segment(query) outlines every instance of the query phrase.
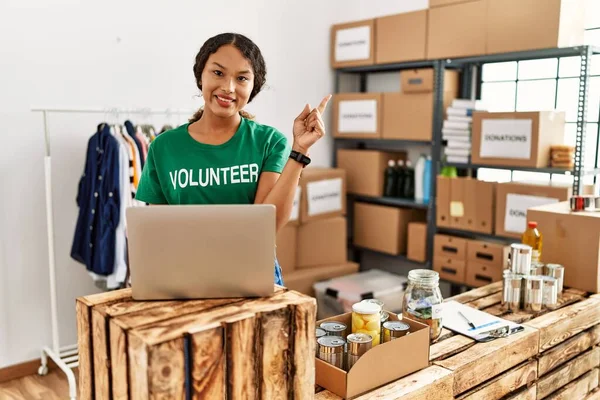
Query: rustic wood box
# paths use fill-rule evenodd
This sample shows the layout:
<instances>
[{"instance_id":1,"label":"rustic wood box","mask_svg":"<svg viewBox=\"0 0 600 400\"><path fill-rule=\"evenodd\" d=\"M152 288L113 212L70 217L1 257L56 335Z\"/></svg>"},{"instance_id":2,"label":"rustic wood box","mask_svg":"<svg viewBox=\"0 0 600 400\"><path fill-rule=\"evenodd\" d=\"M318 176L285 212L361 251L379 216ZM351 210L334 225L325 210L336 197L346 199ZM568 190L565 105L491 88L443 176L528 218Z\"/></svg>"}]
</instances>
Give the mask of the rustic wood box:
<instances>
[{"instance_id":1,"label":"rustic wood box","mask_svg":"<svg viewBox=\"0 0 600 400\"><path fill-rule=\"evenodd\" d=\"M130 289L78 298L76 302L80 360L79 377L79 396L83 399L117 399L194 398L228 398L301 399L310 398L314 395L315 368L314 364L316 305L315 299L278 286L271 297L177 301L133 301Z\"/></svg>"}]
</instances>

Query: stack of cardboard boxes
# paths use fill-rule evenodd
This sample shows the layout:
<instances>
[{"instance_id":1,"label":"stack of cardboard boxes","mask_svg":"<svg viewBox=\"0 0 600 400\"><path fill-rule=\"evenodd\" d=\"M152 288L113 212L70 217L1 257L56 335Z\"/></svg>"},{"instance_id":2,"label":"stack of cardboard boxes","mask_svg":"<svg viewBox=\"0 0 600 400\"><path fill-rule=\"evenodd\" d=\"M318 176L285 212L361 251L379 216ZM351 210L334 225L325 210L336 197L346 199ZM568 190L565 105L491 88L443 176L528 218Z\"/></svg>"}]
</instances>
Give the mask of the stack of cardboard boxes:
<instances>
[{"instance_id":1,"label":"stack of cardboard boxes","mask_svg":"<svg viewBox=\"0 0 600 400\"><path fill-rule=\"evenodd\" d=\"M347 260L347 249L348 243L346 213L346 172L340 169L309 167L304 170L296 193L295 206L288 224L279 231L277 237L277 254L283 273L284 286L313 296L313 284L319 281L350 274L358 271L358 265Z\"/></svg>"}]
</instances>

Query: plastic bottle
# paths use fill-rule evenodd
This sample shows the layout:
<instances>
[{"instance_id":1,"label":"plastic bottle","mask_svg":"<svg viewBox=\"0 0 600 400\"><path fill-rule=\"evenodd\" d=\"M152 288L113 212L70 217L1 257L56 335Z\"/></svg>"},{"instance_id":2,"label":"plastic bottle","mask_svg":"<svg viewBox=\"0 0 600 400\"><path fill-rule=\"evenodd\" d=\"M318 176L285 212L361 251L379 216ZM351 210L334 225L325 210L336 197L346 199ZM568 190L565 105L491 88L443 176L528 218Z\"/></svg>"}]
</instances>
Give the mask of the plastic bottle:
<instances>
[{"instance_id":1,"label":"plastic bottle","mask_svg":"<svg viewBox=\"0 0 600 400\"><path fill-rule=\"evenodd\" d=\"M396 168L397 178L397 188L395 196L401 198L405 197L404 196L404 185L406 168L403 160L399 160L398 159Z\"/></svg>"},{"instance_id":2,"label":"plastic bottle","mask_svg":"<svg viewBox=\"0 0 600 400\"><path fill-rule=\"evenodd\" d=\"M415 183L415 173L410 160L406 160L406 164L404 182L404 198L410 199L414 199Z\"/></svg>"},{"instance_id":3,"label":"plastic bottle","mask_svg":"<svg viewBox=\"0 0 600 400\"><path fill-rule=\"evenodd\" d=\"M530 246L533 248L531 262L532 264L541 262L543 240L541 232L537 228L537 222L533 221L529 221L526 229L522 236L522 243Z\"/></svg>"},{"instance_id":4,"label":"plastic bottle","mask_svg":"<svg viewBox=\"0 0 600 400\"><path fill-rule=\"evenodd\" d=\"M431 169L432 165L431 156L427 156L426 158L424 171L423 182L423 202L428 205L431 195Z\"/></svg>"},{"instance_id":5,"label":"plastic bottle","mask_svg":"<svg viewBox=\"0 0 600 400\"><path fill-rule=\"evenodd\" d=\"M395 163L392 159L388 161L388 166L385 171L384 190L384 196L389 197L394 197L397 192L397 176L396 172Z\"/></svg>"},{"instance_id":6,"label":"plastic bottle","mask_svg":"<svg viewBox=\"0 0 600 400\"><path fill-rule=\"evenodd\" d=\"M414 197L417 202L424 202L424 178L426 158L422 153L419 158L415 166L414 175Z\"/></svg>"}]
</instances>

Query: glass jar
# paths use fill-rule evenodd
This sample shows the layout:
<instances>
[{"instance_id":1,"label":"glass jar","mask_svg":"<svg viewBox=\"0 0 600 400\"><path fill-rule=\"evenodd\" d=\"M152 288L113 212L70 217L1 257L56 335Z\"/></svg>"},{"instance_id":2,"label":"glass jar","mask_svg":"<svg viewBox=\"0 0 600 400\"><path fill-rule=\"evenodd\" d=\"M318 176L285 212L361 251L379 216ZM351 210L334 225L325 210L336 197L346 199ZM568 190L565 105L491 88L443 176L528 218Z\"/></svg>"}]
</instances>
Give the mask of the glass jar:
<instances>
[{"instance_id":1,"label":"glass jar","mask_svg":"<svg viewBox=\"0 0 600 400\"><path fill-rule=\"evenodd\" d=\"M408 285L404 294L402 310L402 316L425 324L430 327L430 339L433 343L440 337L442 329L442 309L441 304L443 300L439 286L439 274L433 270L421 269L411 270L408 275Z\"/></svg>"},{"instance_id":2,"label":"glass jar","mask_svg":"<svg viewBox=\"0 0 600 400\"><path fill-rule=\"evenodd\" d=\"M362 302L355 303L352 308L352 333L362 333L370 335L373 339L372 345L373 347L380 344L381 330L381 307L376 303L360 301Z\"/></svg>"}]
</instances>

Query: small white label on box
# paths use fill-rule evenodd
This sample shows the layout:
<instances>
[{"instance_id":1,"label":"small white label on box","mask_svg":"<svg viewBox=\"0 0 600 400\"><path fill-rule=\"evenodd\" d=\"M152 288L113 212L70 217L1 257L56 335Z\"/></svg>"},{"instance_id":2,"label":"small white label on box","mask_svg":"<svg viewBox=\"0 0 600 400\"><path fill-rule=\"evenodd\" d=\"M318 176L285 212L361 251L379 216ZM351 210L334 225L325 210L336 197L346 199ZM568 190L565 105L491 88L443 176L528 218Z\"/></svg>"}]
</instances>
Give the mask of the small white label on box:
<instances>
[{"instance_id":1,"label":"small white label on box","mask_svg":"<svg viewBox=\"0 0 600 400\"><path fill-rule=\"evenodd\" d=\"M333 178L335 179L330 179L306 183L307 192L308 214L309 216L313 216L326 213L341 211L342 209L342 178Z\"/></svg>"},{"instance_id":2,"label":"small white label on box","mask_svg":"<svg viewBox=\"0 0 600 400\"><path fill-rule=\"evenodd\" d=\"M371 42L370 44L371 35L370 26L362 26L358 27L345 29L341 29L336 32L335 61L339 62L343 61L364 60L370 57Z\"/></svg>"},{"instance_id":3,"label":"small white label on box","mask_svg":"<svg viewBox=\"0 0 600 400\"><path fill-rule=\"evenodd\" d=\"M512 194L507 194L506 201L506 206L504 226L504 230L508 232L522 234L525 230L527 226L527 209L530 208L559 202L559 200L555 198L541 197L528 195Z\"/></svg>"},{"instance_id":4,"label":"small white label on box","mask_svg":"<svg viewBox=\"0 0 600 400\"><path fill-rule=\"evenodd\" d=\"M528 119L483 119L481 133L480 158L502 158L526 160L531 159L532 137L532 120Z\"/></svg>"},{"instance_id":5,"label":"small white label on box","mask_svg":"<svg viewBox=\"0 0 600 400\"><path fill-rule=\"evenodd\" d=\"M443 303L435 305L432 306L432 319L442 319L443 309Z\"/></svg>"},{"instance_id":6,"label":"small white label on box","mask_svg":"<svg viewBox=\"0 0 600 400\"><path fill-rule=\"evenodd\" d=\"M463 217L464 215L464 205L462 202L456 201L451 201L450 204L450 216L453 217Z\"/></svg>"},{"instance_id":7,"label":"small white label on box","mask_svg":"<svg viewBox=\"0 0 600 400\"><path fill-rule=\"evenodd\" d=\"M296 189L291 213L289 220L294 221L298 220L299 216L300 203L301 191L301 187L297 185Z\"/></svg>"},{"instance_id":8,"label":"small white label on box","mask_svg":"<svg viewBox=\"0 0 600 400\"><path fill-rule=\"evenodd\" d=\"M339 102L338 125L338 133L377 133L377 100L348 100Z\"/></svg>"}]
</instances>

